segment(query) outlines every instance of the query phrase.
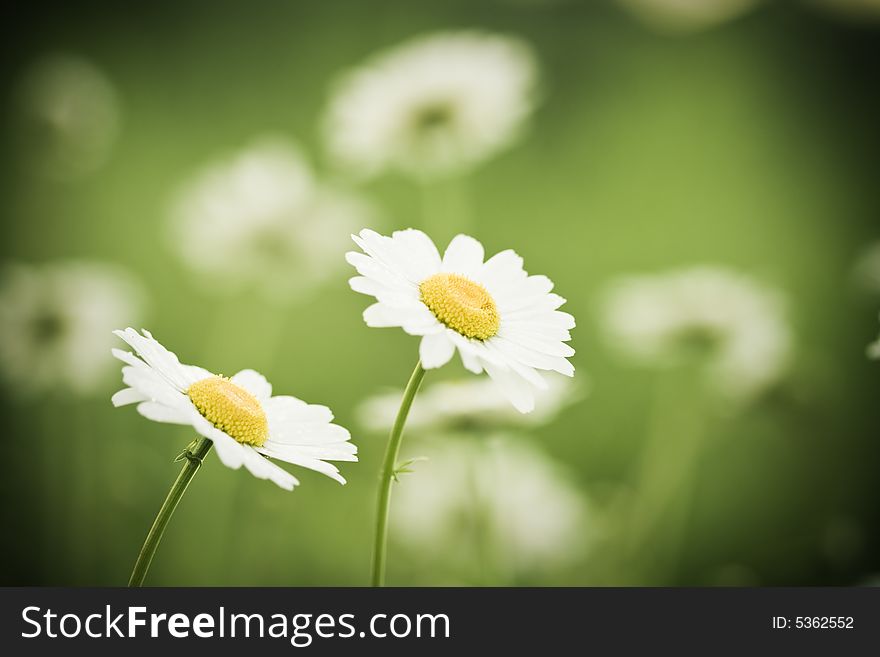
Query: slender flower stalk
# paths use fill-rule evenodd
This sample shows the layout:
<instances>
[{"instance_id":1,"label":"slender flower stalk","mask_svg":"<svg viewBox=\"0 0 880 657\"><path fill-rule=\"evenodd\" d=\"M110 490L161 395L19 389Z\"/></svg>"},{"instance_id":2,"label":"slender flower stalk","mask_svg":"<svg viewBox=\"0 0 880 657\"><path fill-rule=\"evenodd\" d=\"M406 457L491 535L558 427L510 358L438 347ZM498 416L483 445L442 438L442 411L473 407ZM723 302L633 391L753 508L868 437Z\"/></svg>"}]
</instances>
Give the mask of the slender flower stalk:
<instances>
[{"instance_id":1,"label":"slender flower stalk","mask_svg":"<svg viewBox=\"0 0 880 657\"><path fill-rule=\"evenodd\" d=\"M397 459L407 417L417 392L425 375L425 371L420 360L416 365L407 385L390 435L384 458L378 498L376 528L374 545L371 583L375 588L384 586L387 550L388 518L389 514L392 482L397 478Z\"/></svg>"},{"instance_id":2,"label":"slender flower stalk","mask_svg":"<svg viewBox=\"0 0 880 657\"><path fill-rule=\"evenodd\" d=\"M150 529L136 561L129 582L129 587L138 587L142 586L156 551L162 538L164 531L190 483L201 466L204 459L211 450L213 443L208 438L200 437L192 442L187 448L177 459L186 461L160 509Z\"/></svg>"}]
</instances>

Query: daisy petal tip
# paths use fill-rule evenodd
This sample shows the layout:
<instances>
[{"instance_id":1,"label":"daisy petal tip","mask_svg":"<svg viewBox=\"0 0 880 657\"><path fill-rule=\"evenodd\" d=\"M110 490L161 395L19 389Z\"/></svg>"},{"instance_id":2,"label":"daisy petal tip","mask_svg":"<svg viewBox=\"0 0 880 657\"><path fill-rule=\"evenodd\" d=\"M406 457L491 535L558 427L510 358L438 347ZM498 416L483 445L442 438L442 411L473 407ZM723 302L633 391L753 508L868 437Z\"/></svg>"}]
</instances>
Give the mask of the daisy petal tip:
<instances>
[{"instance_id":1,"label":"daisy petal tip","mask_svg":"<svg viewBox=\"0 0 880 657\"><path fill-rule=\"evenodd\" d=\"M111 396L110 400L112 405L116 408L130 404L136 401L141 400L141 396L130 388L125 388L118 391Z\"/></svg>"}]
</instances>

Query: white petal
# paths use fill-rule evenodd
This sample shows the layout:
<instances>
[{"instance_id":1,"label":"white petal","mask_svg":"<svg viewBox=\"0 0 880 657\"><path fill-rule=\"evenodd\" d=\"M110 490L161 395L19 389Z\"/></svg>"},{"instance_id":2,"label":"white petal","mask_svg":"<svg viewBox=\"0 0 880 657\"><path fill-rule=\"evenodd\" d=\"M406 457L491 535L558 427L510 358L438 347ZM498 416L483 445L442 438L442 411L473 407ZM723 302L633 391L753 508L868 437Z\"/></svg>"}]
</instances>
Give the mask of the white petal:
<instances>
[{"instance_id":1,"label":"white petal","mask_svg":"<svg viewBox=\"0 0 880 657\"><path fill-rule=\"evenodd\" d=\"M496 336L490 340L495 348L509 360L514 361L539 369L556 371L567 376L572 376L574 372L573 366L564 358L541 353Z\"/></svg>"},{"instance_id":2,"label":"white petal","mask_svg":"<svg viewBox=\"0 0 880 657\"><path fill-rule=\"evenodd\" d=\"M111 398L111 402L114 407L118 407L138 402L147 401L148 397L138 390L131 388L125 388L115 393Z\"/></svg>"},{"instance_id":3,"label":"white petal","mask_svg":"<svg viewBox=\"0 0 880 657\"><path fill-rule=\"evenodd\" d=\"M287 490L291 490L299 483L294 476L262 457L249 446L239 443L229 436L212 425L196 413L193 419L193 425L200 434L212 440L219 459L226 466L232 469L239 469L243 464L255 476L262 479L268 479Z\"/></svg>"},{"instance_id":4,"label":"white petal","mask_svg":"<svg viewBox=\"0 0 880 657\"><path fill-rule=\"evenodd\" d=\"M400 231L395 231L392 235L392 239L402 246L416 264L414 266L419 270L417 274L419 280L423 280L440 269L441 261L439 253L434 243L424 232L414 229L407 229Z\"/></svg>"},{"instance_id":5,"label":"white petal","mask_svg":"<svg viewBox=\"0 0 880 657\"><path fill-rule=\"evenodd\" d=\"M549 355L568 358L575 354L575 350L570 346L559 340L545 339L534 333L519 332L503 328L497 335L498 338L509 341L535 351Z\"/></svg>"},{"instance_id":6,"label":"white petal","mask_svg":"<svg viewBox=\"0 0 880 657\"><path fill-rule=\"evenodd\" d=\"M528 413L534 410L535 401L534 392L532 386L512 370L504 370L486 362L485 367L486 371L492 379L499 387L515 408L522 413Z\"/></svg>"},{"instance_id":7,"label":"white petal","mask_svg":"<svg viewBox=\"0 0 880 657\"><path fill-rule=\"evenodd\" d=\"M190 405L189 399L167 380L154 370L150 368L139 369L131 366L127 366L122 368L123 382L140 393L147 399L159 402L171 407L185 408Z\"/></svg>"},{"instance_id":8,"label":"white petal","mask_svg":"<svg viewBox=\"0 0 880 657\"><path fill-rule=\"evenodd\" d=\"M137 411L144 417L153 421L172 424L187 425L192 423L192 416L190 412L176 408L170 407L157 402L149 401L141 402L137 407Z\"/></svg>"},{"instance_id":9,"label":"white petal","mask_svg":"<svg viewBox=\"0 0 880 657\"><path fill-rule=\"evenodd\" d=\"M128 328L123 331L114 331L115 334L129 344L146 363L179 390L183 392L192 382L187 373L182 367L176 355L168 350L152 337L148 331L144 330L142 335L138 334L133 328Z\"/></svg>"},{"instance_id":10,"label":"white petal","mask_svg":"<svg viewBox=\"0 0 880 657\"><path fill-rule=\"evenodd\" d=\"M550 293L553 287L553 282L545 276L529 276L523 281L518 281L514 287L499 290L494 297L499 310L503 315L525 308L544 307L556 302L558 295L551 298Z\"/></svg>"},{"instance_id":11,"label":"white petal","mask_svg":"<svg viewBox=\"0 0 880 657\"><path fill-rule=\"evenodd\" d=\"M270 439L277 443L295 445L324 445L346 443L351 437L347 429L335 424L289 422L281 422L274 418L270 417Z\"/></svg>"},{"instance_id":12,"label":"white petal","mask_svg":"<svg viewBox=\"0 0 880 657\"><path fill-rule=\"evenodd\" d=\"M260 479L267 479L275 483L281 488L292 491L299 482L294 476L285 470L259 454L253 447L245 445L244 464L248 471L256 477Z\"/></svg>"},{"instance_id":13,"label":"white petal","mask_svg":"<svg viewBox=\"0 0 880 657\"><path fill-rule=\"evenodd\" d=\"M455 352L455 345L445 332L423 336L420 343L419 353L422 366L426 369L433 369L438 368L446 364L451 359Z\"/></svg>"},{"instance_id":14,"label":"white petal","mask_svg":"<svg viewBox=\"0 0 880 657\"><path fill-rule=\"evenodd\" d=\"M514 340L521 338L538 340L544 342L566 342L571 340L571 334L569 330L550 326L538 326L523 322L505 322L498 334Z\"/></svg>"},{"instance_id":15,"label":"white petal","mask_svg":"<svg viewBox=\"0 0 880 657\"><path fill-rule=\"evenodd\" d=\"M376 303L366 309L363 314L364 319L369 327L401 327L408 333L412 335L425 335L442 331L444 327L428 309L423 304L418 303L406 308L391 307L380 303Z\"/></svg>"},{"instance_id":16,"label":"white petal","mask_svg":"<svg viewBox=\"0 0 880 657\"><path fill-rule=\"evenodd\" d=\"M481 283L494 295L505 287L512 280L519 280L525 277L522 258L512 250L506 250L494 255L485 262L478 273L476 280Z\"/></svg>"},{"instance_id":17,"label":"white petal","mask_svg":"<svg viewBox=\"0 0 880 657\"><path fill-rule=\"evenodd\" d=\"M482 244L470 236L459 234L451 241L444 254L442 265L442 270L448 272L456 272L472 278L478 274L483 264L484 250Z\"/></svg>"},{"instance_id":18,"label":"white petal","mask_svg":"<svg viewBox=\"0 0 880 657\"><path fill-rule=\"evenodd\" d=\"M487 349L485 343L481 341L468 339L454 331L448 331L447 336L451 338L459 350L462 354L466 353L474 357L479 358L488 362L492 362L499 366L504 367L506 359Z\"/></svg>"},{"instance_id":19,"label":"white petal","mask_svg":"<svg viewBox=\"0 0 880 657\"><path fill-rule=\"evenodd\" d=\"M124 351L117 348L112 348L111 351L112 355L119 360L133 367L150 368L146 363L130 352Z\"/></svg>"},{"instance_id":20,"label":"white petal","mask_svg":"<svg viewBox=\"0 0 880 657\"><path fill-rule=\"evenodd\" d=\"M303 467L317 471L330 477L343 484L347 481L339 474L339 470L331 464L304 454L295 445L282 445L268 442L261 447L256 449L261 453Z\"/></svg>"},{"instance_id":21,"label":"white petal","mask_svg":"<svg viewBox=\"0 0 880 657\"><path fill-rule=\"evenodd\" d=\"M281 453L288 449L293 449L298 454L303 456L321 460L357 462L357 448L354 444L347 442L323 444L301 445L292 445L285 443L280 443L270 438L263 446L269 449Z\"/></svg>"},{"instance_id":22,"label":"white petal","mask_svg":"<svg viewBox=\"0 0 880 657\"><path fill-rule=\"evenodd\" d=\"M328 423L332 421L334 416L327 406L310 404L291 396L275 396L263 402L263 408L270 420L274 417L280 421L287 421L299 423Z\"/></svg>"},{"instance_id":23,"label":"white petal","mask_svg":"<svg viewBox=\"0 0 880 657\"><path fill-rule=\"evenodd\" d=\"M463 366L469 371L475 374L480 374L483 372L483 368L478 357L473 352L459 348L458 350Z\"/></svg>"},{"instance_id":24,"label":"white petal","mask_svg":"<svg viewBox=\"0 0 880 657\"><path fill-rule=\"evenodd\" d=\"M181 365L182 369L186 372L191 384L202 380L216 376L215 374L201 367L190 365Z\"/></svg>"},{"instance_id":25,"label":"white petal","mask_svg":"<svg viewBox=\"0 0 880 657\"><path fill-rule=\"evenodd\" d=\"M409 307L420 301L418 290L415 286L410 285L402 288L398 286L394 288L387 287L374 279L360 276L349 279L350 286L354 291L372 296L385 305L393 307Z\"/></svg>"},{"instance_id":26,"label":"white petal","mask_svg":"<svg viewBox=\"0 0 880 657\"><path fill-rule=\"evenodd\" d=\"M386 237L367 229L363 229L358 236L352 236L354 240L363 251L375 259L390 271L400 275L413 284L417 284L429 275L437 271L439 260L435 263L426 262L410 251L409 243L411 239L403 235L401 239L394 238L408 231L398 231L393 237Z\"/></svg>"},{"instance_id":27,"label":"white petal","mask_svg":"<svg viewBox=\"0 0 880 657\"><path fill-rule=\"evenodd\" d=\"M536 312L528 311L521 311L516 313L509 313L503 316L502 325L515 327L540 332L542 332L548 328L565 331L569 330L575 326L574 317L567 313L559 311L540 311Z\"/></svg>"},{"instance_id":28,"label":"white petal","mask_svg":"<svg viewBox=\"0 0 880 657\"><path fill-rule=\"evenodd\" d=\"M355 252L348 252L345 259L364 277L373 280L382 285L391 289L404 289L414 287L414 283L410 282L401 272L392 270L374 258L363 253Z\"/></svg>"},{"instance_id":29,"label":"white petal","mask_svg":"<svg viewBox=\"0 0 880 657\"><path fill-rule=\"evenodd\" d=\"M272 386L263 375L251 369L245 369L237 373L230 379L232 383L241 387L246 390L259 400L269 399L272 393Z\"/></svg>"},{"instance_id":30,"label":"white petal","mask_svg":"<svg viewBox=\"0 0 880 657\"><path fill-rule=\"evenodd\" d=\"M548 385L545 379L531 366L527 365L515 358L511 357L499 348L497 341L494 339L487 342L487 348L499 354L499 357L504 359L508 368L534 386L539 389L546 390Z\"/></svg>"}]
</instances>

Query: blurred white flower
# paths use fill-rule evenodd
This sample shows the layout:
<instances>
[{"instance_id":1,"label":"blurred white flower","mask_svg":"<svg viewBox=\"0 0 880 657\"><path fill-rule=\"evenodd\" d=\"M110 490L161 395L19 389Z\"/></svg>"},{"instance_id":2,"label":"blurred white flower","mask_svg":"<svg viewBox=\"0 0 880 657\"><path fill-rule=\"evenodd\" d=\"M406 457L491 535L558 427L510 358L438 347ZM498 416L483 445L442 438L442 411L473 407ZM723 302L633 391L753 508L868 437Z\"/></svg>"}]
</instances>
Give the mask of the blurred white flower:
<instances>
[{"instance_id":1,"label":"blurred white flower","mask_svg":"<svg viewBox=\"0 0 880 657\"><path fill-rule=\"evenodd\" d=\"M56 179L72 179L92 173L105 163L117 138L120 120L119 106L115 90L103 73L87 60L71 55L52 55L36 62L23 74L17 93L18 119L16 134L21 144L23 161L39 174Z\"/></svg>"},{"instance_id":2,"label":"blurred white flower","mask_svg":"<svg viewBox=\"0 0 880 657\"><path fill-rule=\"evenodd\" d=\"M535 410L535 392L548 388L548 384L539 371L554 371L572 378L575 369L568 360L575 352L568 344L575 321L572 315L558 310L567 300L552 292L554 283L544 275L529 275L523 268L523 259L511 250L502 251L486 260L482 244L474 238L461 234L452 239L442 258L432 240L422 231L411 229L396 231L389 237L365 228L352 238L364 253L348 252L345 257L360 275L349 279L353 291L374 296L377 301L363 312L364 321L371 327L399 327L409 334L420 337L419 355L421 368L432 369L443 367L458 351L465 369L476 374L486 373L515 408L523 414Z\"/></svg>"},{"instance_id":3,"label":"blurred white flower","mask_svg":"<svg viewBox=\"0 0 880 657\"><path fill-rule=\"evenodd\" d=\"M867 350L867 354L869 358L876 360L880 360L880 336L875 341L868 346Z\"/></svg>"},{"instance_id":4,"label":"blurred white flower","mask_svg":"<svg viewBox=\"0 0 880 657\"><path fill-rule=\"evenodd\" d=\"M267 137L256 141L247 148L200 171L181 190L172 207L170 227L173 246L186 264L199 275L207 290L231 293L254 288L271 300L280 301L301 296L337 274L342 266L341 257L352 231L364 222L374 219L372 208L361 198L319 183L299 150L284 139Z\"/></svg>"},{"instance_id":5,"label":"blurred white flower","mask_svg":"<svg viewBox=\"0 0 880 657\"><path fill-rule=\"evenodd\" d=\"M646 25L659 31L673 33L694 32L710 28L736 18L754 7L761 0L617 0L621 5Z\"/></svg>"},{"instance_id":6,"label":"blurred white flower","mask_svg":"<svg viewBox=\"0 0 880 657\"><path fill-rule=\"evenodd\" d=\"M880 294L880 241L875 241L864 248L857 257L853 270L853 277L857 285L862 289L867 292L875 294Z\"/></svg>"},{"instance_id":7,"label":"blurred white flower","mask_svg":"<svg viewBox=\"0 0 880 657\"><path fill-rule=\"evenodd\" d=\"M465 31L439 33L415 38L370 59L362 67L349 72L339 80L326 116L324 126L330 154L341 164L363 175L374 175L388 168L420 176L440 175L467 170L513 143L533 110L537 68L530 46L516 38Z\"/></svg>"},{"instance_id":8,"label":"blurred white flower","mask_svg":"<svg viewBox=\"0 0 880 657\"><path fill-rule=\"evenodd\" d=\"M121 323L138 320L142 312L143 292L127 272L114 266L87 262L59 262L38 266L17 264L8 267L0 280L0 370L7 383L18 392L27 395L59 389L85 395L104 390L113 362L109 351L112 345L111 330Z\"/></svg>"},{"instance_id":9,"label":"blurred white flower","mask_svg":"<svg viewBox=\"0 0 880 657\"><path fill-rule=\"evenodd\" d=\"M734 399L746 399L778 381L788 365L792 339L782 300L776 292L735 271L710 267L699 267L651 276L635 276L622 279L611 285L606 295L603 312L604 328L611 345L635 361L657 366L674 366L688 359L702 358L710 384L719 392Z\"/></svg>"},{"instance_id":10,"label":"blurred white flower","mask_svg":"<svg viewBox=\"0 0 880 657\"><path fill-rule=\"evenodd\" d=\"M407 428L410 433L431 429L457 428L477 426L533 426L549 422L565 407L580 400L583 396L582 386L569 377L553 374L546 376L548 388L536 391L535 411L528 414L519 413L510 404L509 400L493 382L486 379L466 379L440 382L421 389L414 402L407 419ZM396 390L366 399L357 410L361 426L374 431L389 430L396 416L403 392Z\"/></svg>"},{"instance_id":11,"label":"blurred white flower","mask_svg":"<svg viewBox=\"0 0 880 657\"><path fill-rule=\"evenodd\" d=\"M114 406L137 404L137 411L148 419L158 422L191 426L198 434L211 440L222 463L233 470L244 467L257 478L266 479L287 490L292 490L299 482L295 477L272 462L267 456L319 472L341 483L346 483L336 467L327 461L357 461L357 450L345 428L332 423L333 413L325 406L310 404L291 396L272 396L272 385L258 372L248 369L239 372L230 378L219 376L197 366L185 365L146 331L141 334L131 328L113 332L134 349L137 354L112 348L112 354L126 365L122 369L124 388L112 396Z\"/></svg>"},{"instance_id":12,"label":"blurred white flower","mask_svg":"<svg viewBox=\"0 0 880 657\"><path fill-rule=\"evenodd\" d=\"M394 539L423 557L440 559L447 563L458 561L473 563L478 555L485 554L494 566L507 572L518 573L546 570L572 563L584 555L595 532L592 510L565 470L526 441L510 436L497 435L487 440L465 440L449 437L424 445L428 458L413 465L419 476L402 475L401 483L396 489L391 525Z\"/></svg>"}]
</instances>

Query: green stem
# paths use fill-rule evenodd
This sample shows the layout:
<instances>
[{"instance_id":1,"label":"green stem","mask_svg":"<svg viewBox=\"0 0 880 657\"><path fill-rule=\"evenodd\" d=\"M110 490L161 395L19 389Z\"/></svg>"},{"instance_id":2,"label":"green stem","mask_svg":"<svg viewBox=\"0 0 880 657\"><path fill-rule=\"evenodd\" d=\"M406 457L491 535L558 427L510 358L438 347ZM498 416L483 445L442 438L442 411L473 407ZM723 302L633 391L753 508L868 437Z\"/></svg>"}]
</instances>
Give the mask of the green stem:
<instances>
[{"instance_id":1,"label":"green stem","mask_svg":"<svg viewBox=\"0 0 880 657\"><path fill-rule=\"evenodd\" d=\"M390 507L391 487L396 474L396 463L405 423L413 401L425 374L425 371L419 360L409 380L391 432L384 459L378 498L377 516L372 569L372 586L377 587L384 586L386 563L388 518Z\"/></svg>"},{"instance_id":2,"label":"green stem","mask_svg":"<svg viewBox=\"0 0 880 657\"><path fill-rule=\"evenodd\" d=\"M204 459L211 450L213 443L208 438L200 437L192 442L177 460L187 459L161 507L150 529L136 561L129 582L129 587L138 587L142 586L165 529L189 484L199 469Z\"/></svg>"}]
</instances>

